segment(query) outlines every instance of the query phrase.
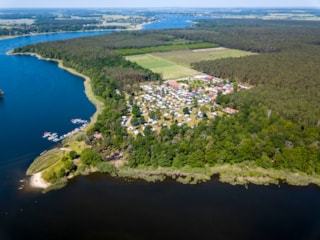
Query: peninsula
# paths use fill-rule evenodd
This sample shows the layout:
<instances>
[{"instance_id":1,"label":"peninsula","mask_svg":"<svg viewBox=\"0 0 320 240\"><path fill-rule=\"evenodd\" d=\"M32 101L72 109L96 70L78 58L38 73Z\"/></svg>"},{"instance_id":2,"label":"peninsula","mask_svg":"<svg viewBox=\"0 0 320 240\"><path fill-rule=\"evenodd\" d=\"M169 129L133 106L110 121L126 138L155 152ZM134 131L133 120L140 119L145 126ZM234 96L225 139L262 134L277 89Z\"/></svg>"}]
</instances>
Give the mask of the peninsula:
<instances>
[{"instance_id":1,"label":"peninsula","mask_svg":"<svg viewBox=\"0 0 320 240\"><path fill-rule=\"evenodd\" d=\"M142 12L137 11L136 14L132 14L133 10L129 15L120 11L107 9L98 11L87 9L24 9L23 13L20 9L3 9L0 15L0 39L4 39L13 37L38 34L58 32L90 31L121 30L139 30L143 25L157 20L157 18L150 16L138 15Z\"/></svg>"},{"instance_id":2,"label":"peninsula","mask_svg":"<svg viewBox=\"0 0 320 240\"><path fill-rule=\"evenodd\" d=\"M121 177L142 178L152 181L170 177L182 182L194 183L208 180L214 175L219 175L220 180L234 184L278 184L282 181L296 185L320 184L320 149L319 145L320 127L320 110L314 108L318 102L316 87L319 81L315 62L320 62L318 45L313 40L320 36L314 29L314 22L298 22L235 20L201 20L194 29L151 31L125 32L87 38L30 45L14 50L14 53L35 53L47 59L59 59L65 67L87 76L86 92L92 91L90 99L95 99L95 104L100 104L99 110L87 128L62 142L63 150L56 148L40 156L29 168L27 174L42 173L42 178L51 184L47 190L64 185L71 176L98 171ZM301 75L305 81L301 82Z\"/></svg>"}]
</instances>

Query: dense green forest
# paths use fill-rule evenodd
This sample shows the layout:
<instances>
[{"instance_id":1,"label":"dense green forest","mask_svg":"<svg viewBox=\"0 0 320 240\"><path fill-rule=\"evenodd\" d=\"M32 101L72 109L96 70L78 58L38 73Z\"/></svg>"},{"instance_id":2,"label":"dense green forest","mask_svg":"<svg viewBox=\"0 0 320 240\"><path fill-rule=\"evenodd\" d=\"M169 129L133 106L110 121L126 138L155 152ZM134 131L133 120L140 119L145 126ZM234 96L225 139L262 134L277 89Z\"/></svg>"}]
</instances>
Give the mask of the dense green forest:
<instances>
[{"instance_id":1,"label":"dense green forest","mask_svg":"<svg viewBox=\"0 0 320 240\"><path fill-rule=\"evenodd\" d=\"M320 101L320 96L317 90L320 82L319 67L319 46L320 40L319 23L312 22L242 20L212 20L199 22L195 28L180 30L147 31L124 33L117 33L101 36L30 45L15 50L18 52L35 52L45 57L61 59L67 67L71 67L91 78L94 93L104 100L106 106L94 127L88 134L91 139L95 131L101 132L104 138L91 142L93 151L99 153L102 162L114 151L119 150L127 156L129 167L151 166L174 167L179 168L184 166L197 167L212 166L216 164L246 162L252 162L265 168L286 169L293 171L302 171L309 174L320 173L320 111L317 105ZM194 63L193 68L215 76L234 80L252 85L252 90L217 97L217 103L223 106L229 106L239 109L238 114L226 115L212 119L204 119L194 128L174 124L170 127L163 127L160 133L152 132L150 127L145 128L144 135L132 136L121 126L121 116L126 114L127 110L123 90L130 95L134 94L132 87L138 82L160 80L160 76L127 61L113 50L133 48L144 48L206 41L228 47L260 53L252 56Z\"/></svg>"}]
</instances>

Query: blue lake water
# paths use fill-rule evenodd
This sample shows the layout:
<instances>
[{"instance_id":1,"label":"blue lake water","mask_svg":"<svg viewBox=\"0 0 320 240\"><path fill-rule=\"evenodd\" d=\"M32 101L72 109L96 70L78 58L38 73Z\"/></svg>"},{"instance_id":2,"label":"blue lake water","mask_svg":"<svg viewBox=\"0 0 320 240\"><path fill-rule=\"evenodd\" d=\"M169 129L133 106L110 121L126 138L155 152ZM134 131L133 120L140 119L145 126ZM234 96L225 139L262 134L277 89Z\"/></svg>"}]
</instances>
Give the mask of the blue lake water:
<instances>
[{"instance_id":1,"label":"blue lake water","mask_svg":"<svg viewBox=\"0 0 320 240\"><path fill-rule=\"evenodd\" d=\"M196 17L186 16L171 14L160 14L156 16L160 19L158 20L160 21L154 22L151 24L146 25L142 28L145 30L158 29L169 29L180 28L189 27L193 25L193 20L196 20Z\"/></svg>"},{"instance_id":2,"label":"blue lake water","mask_svg":"<svg viewBox=\"0 0 320 240\"><path fill-rule=\"evenodd\" d=\"M44 150L55 145L41 138L44 131L54 131L60 134L70 131L75 126L70 122L71 118L89 119L96 109L86 98L82 79L58 68L56 63L44 61L28 56L7 56L6 52L16 47L31 43L93 35L98 33L71 33L40 35L4 40L0 41L0 64L1 68L0 87L6 93L0 104L0 240L39 239L168 239L320 239L320 189L314 186L304 187L292 187L285 185L268 187L249 185L248 189L243 187L219 183L216 179L206 183L195 185L183 185L170 180L159 183L147 183L143 181L127 181L98 174L72 179L66 188L45 194L29 188L18 190L21 184L19 180L25 177L25 171L34 158ZM190 26L188 19L173 19L171 26L169 19L162 27L163 22L146 25L145 29L164 28Z\"/></svg>"}]
</instances>

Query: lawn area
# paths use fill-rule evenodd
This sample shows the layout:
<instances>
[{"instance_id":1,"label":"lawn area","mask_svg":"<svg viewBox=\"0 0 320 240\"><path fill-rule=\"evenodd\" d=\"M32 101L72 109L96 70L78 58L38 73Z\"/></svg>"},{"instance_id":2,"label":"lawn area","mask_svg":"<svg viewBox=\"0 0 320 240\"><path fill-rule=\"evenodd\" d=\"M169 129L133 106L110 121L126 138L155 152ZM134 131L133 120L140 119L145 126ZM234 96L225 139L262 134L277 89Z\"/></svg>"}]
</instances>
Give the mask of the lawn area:
<instances>
[{"instance_id":1,"label":"lawn area","mask_svg":"<svg viewBox=\"0 0 320 240\"><path fill-rule=\"evenodd\" d=\"M239 57L246 56L254 54L249 52L233 49L221 48L207 48L209 49L185 50L180 50L164 52L160 52L149 54L142 54L136 55L126 56L126 59L130 61L135 62L143 67L151 70L157 73L161 73L165 80L182 78L194 75L200 73L190 68L190 63L206 60L212 60L224 58L235 57Z\"/></svg>"}]
</instances>

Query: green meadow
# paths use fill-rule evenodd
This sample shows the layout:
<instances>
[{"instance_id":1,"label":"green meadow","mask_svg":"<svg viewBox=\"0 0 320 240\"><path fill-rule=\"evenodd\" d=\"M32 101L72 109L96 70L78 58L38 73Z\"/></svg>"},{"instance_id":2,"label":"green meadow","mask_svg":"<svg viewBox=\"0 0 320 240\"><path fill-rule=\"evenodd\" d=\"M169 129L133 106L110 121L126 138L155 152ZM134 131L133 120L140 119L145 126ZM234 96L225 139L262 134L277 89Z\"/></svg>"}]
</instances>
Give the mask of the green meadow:
<instances>
[{"instance_id":1,"label":"green meadow","mask_svg":"<svg viewBox=\"0 0 320 240\"><path fill-rule=\"evenodd\" d=\"M180 65L164 58L158 57L152 54L143 54L141 55L137 55L127 56L126 59L130 61L135 62L143 67L151 70L154 72L162 74L163 79L167 80L170 79L175 79L187 77L191 75L197 74L198 72L186 66Z\"/></svg>"},{"instance_id":2,"label":"green meadow","mask_svg":"<svg viewBox=\"0 0 320 240\"><path fill-rule=\"evenodd\" d=\"M144 54L126 56L126 59L130 61L135 62L145 68L152 70L153 72L160 73L165 80L182 78L187 77L198 73L200 73L190 68L190 63L206 60L214 60L223 58L248 56L254 54L249 52L239 50L223 48L208 48L210 49L186 50L182 50L163 52L159 52Z\"/></svg>"}]
</instances>

